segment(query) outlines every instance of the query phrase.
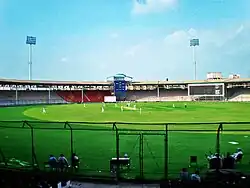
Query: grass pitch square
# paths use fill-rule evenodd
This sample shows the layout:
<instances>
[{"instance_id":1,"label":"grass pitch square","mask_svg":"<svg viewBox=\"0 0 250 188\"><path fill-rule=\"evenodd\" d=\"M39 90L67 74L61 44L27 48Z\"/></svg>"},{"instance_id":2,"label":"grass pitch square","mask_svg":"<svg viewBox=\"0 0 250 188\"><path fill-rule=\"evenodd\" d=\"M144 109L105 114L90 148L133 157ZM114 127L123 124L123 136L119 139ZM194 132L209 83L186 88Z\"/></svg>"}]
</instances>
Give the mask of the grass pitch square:
<instances>
[{"instance_id":1,"label":"grass pitch square","mask_svg":"<svg viewBox=\"0 0 250 188\"><path fill-rule=\"evenodd\" d=\"M165 126L154 124L155 125L135 124L138 122L145 122L170 123L168 135L168 171L170 177L177 176L181 168L188 167L190 156L198 156L198 167L204 172L207 168L207 161L204 155L210 152L215 152L216 142L216 131L219 124L179 125L172 125L171 122L221 122L250 121L249 110L250 112L250 103L229 103L189 102L186 109L183 102L158 102L156 103L135 103L131 104L130 108L125 108L126 104L122 103L116 104L106 104L102 113L102 104L86 104L85 106L80 104L60 105L13 107L0 108L0 120L12 120L44 121L30 123L34 128L34 140L35 150L38 162L41 165L48 160L48 155L53 154L58 156L61 153L65 154L69 159L71 151L71 143L70 145L71 134L68 126L64 128L65 121L81 122L90 122L88 123L70 123L73 129L73 149L79 156L81 160L80 173L86 173L91 171L95 175L104 174L109 176L109 162L112 157L116 157L116 135L111 122L135 122L135 123L117 124L120 133L138 133L138 134L150 132L151 135L144 134L143 139L143 148L141 148L137 135L120 135L120 157L127 153L131 158L131 170L126 172L126 177L134 177L140 174L140 169L139 154L141 149L143 150L143 171L145 177L159 178L163 177L165 163L165 136L156 134L160 132L164 132ZM17 158L31 163L31 135L29 127L22 128L22 123L7 123L0 122L0 147L4 154L8 158ZM220 137L220 145L221 153L225 155L227 151L232 153L238 148L242 148L244 153L243 161L235 167L246 172L250 169L249 161L250 155L249 141L250 137L250 124L238 124L236 125L223 125L223 129ZM42 113L42 107L46 107L46 113ZM189 168L190 172L195 169ZM47 123L49 121L54 123Z\"/></svg>"}]
</instances>

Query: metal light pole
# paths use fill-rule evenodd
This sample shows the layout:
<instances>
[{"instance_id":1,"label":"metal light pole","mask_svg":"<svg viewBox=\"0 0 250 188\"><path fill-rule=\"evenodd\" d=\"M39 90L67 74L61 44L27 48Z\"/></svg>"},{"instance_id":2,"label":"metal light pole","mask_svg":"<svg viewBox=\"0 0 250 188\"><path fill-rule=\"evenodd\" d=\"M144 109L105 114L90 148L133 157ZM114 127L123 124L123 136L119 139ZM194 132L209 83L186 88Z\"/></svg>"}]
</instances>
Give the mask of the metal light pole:
<instances>
[{"instance_id":1,"label":"metal light pole","mask_svg":"<svg viewBox=\"0 0 250 188\"><path fill-rule=\"evenodd\" d=\"M199 39L191 39L190 41L190 45L193 49L193 55L194 69L194 78L196 81L197 77L197 67L196 52L196 47L199 46Z\"/></svg>"},{"instance_id":2,"label":"metal light pole","mask_svg":"<svg viewBox=\"0 0 250 188\"><path fill-rule=\"evenodd\" d=\"M29 58L28 62L29 68L29 80L32 80L32 45L36 45L36 37L31 36L27 36L26 40L26 44L30 45L29 46Z\"/></svg>"}]
</instances>

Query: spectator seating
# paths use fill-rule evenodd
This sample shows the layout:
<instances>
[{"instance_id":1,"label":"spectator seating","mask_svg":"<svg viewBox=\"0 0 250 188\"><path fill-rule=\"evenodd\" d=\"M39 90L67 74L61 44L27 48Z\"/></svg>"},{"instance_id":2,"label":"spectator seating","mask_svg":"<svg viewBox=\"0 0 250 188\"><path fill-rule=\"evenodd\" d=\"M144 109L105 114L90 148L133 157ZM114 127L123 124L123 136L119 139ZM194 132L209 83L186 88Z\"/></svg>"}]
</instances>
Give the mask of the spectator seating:
<instances>
[{"instance_id":1,"label":"spectator seating","mask_svg":"<svg viewBox=\"0 0 250 188\"><path fill-rule=\"evenodd\" d=\"M239 102L250 101L250 89L231 89L229 90L228 91L228 101L237 102Z\"/></svg>"},{"instance_id":2,"label":"spectator seating","mask_svg":"<svg viewBox=\"0 0 250 188\"><path fill-rule=\"evenodd\" d=\"M81 103L81 102L104 102L104 96L111 96L111 92L109 91L102 91L96 90L98 91L94 91L88 90L90 91L84 91L83 97L83 101L82 100L82 92L80 91L58 91L57 94L63 99L68 102Z\"/></svg>"},{"instance_id":3,"label":"spectator seating","mask_svg":"<svg viewBox=\"0 0 250 188\"><path fill-rule=\"evenodd\" d=\"M36 104L55 103L64 103L64 101L59 97L55 91L51 91L50 94L50 101L49 98L49 92L47 91L32 91L28 90L30 91L18 91L17 96L18 101L17 99L16 101L16 91L0 91L0 105L17 105Z\"/></svg>"},{"instance_id":4,"label":"spectator seating","mask_svg":"<svg viewBox=\"0 0 250 188\"><path fill-rule=\"evenodd\" d=\"M191 99L188 95L188 91L186 90L178 89L175 89L171 90L160 90L160 100L163 101L191 101Z\"/></svg>"},{"instance_id":5,"label":"spectator seating","mask_svg":"<svg viewBox=\"0 0 250 188\"><path fill-rule=\"evenodd\" d=\"M148 101L157 101L158 99L157 95L157 91L155 90L150 91L152 90L148 91L127 91L127 95L126 99L130 101L143 101L141 102Z\"/></svg>"},{"instance_id":6,"label":"spectator seating","mask_svg":"<svg viewBox=\"0 0 250 188\"><path fill-rule=\"evenodd\" d=\"M191 97L188 96L188 94L187 90L177 89L170 90L160 89L159 94L159 98L157 95L157 90L137 91L128 91L127 94L127 100L138 101L146 102L155 101L191 101Z\"/></svg>"},{"instance_id":7,"label":"spectator seating","mask_svg":"<svg viewBox=\"0 0 250 188\"><path fill-rule=\"evenodd\" d=\"M104 96L111 96L111 92L109 91L84 91L83 100L82 102L82 92L80 91L50 91L50 101L49 98L49 92L47 91L32 91L28 90L26 91L18 91L17 96L18 101L17 99L16 101L16 91L0 91L0 105L4 106L11 105L23 105L34 104L61 103L65 103L72 102L76 103L85 102L104 102Z\"/></svg>"}]
</instances>

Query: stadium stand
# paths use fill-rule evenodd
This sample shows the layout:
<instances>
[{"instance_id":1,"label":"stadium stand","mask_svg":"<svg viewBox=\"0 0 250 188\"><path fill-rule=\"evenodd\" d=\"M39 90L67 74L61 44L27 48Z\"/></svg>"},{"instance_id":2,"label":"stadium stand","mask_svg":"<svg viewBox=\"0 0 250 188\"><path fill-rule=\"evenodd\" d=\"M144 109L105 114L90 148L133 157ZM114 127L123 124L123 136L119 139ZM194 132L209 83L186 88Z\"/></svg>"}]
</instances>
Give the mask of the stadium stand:
<instances>
[{"instance_id":1,"label":"stadium stand","mask_svg":"<svg viewBox=\"0 0 250 188\"><path fill-rule=\"evenodd\" d=\"M218 96L203 96L199 97L193 97L192 100L195 101L223 101L224 99L224 97Z\"/></svg>"},{"instance_id":2,"label":"stadium stand","mask_svg":"<svg viewBox=\"0 0 250 188\"><path fill-rule=\"evenodd\" d=\"M0 94L0 105L15 105L36 104L44 104L49 103L53 104L62 103L68 103L93 102L103 102L104 100L104 96L110 96L112 92L108 91L85 91L83 97L83 102L82 99L82 95L81 91L50 91L50 95L48 91L30 91L26 90L28 91L18 91L17 100L16 99L16 92L14 91L1 91Z\"/></svg>"},{"instance_id":3,"label":"stadium stand","mask_svg":"<svg viewBox=\"0 0 250 188\"><path fill-rule=\"evenodd\" d=\"M83 96L83 101L82 100L82 92L80 91L60 91L56 93L63 99L68 102L81 103L81 102L104 102L104 96L111 96L111 92L109 91L100 91L96 90L98 91L84 91Z\"/></svg>"},{"instance_id":4,"label":"stadium stand","mask_svg":"<svg viewBox=\"0 0 250 188\"><path fill-rule=\"evenodd\" d=\"M159 101L191 101L191 97L188 96L188 94L187 90L177 89L168 90L164 89L160 89L159 92L159 98L157 95L157 90L139 91L128 91L127 94L127 100L142 102Z\"/></svg>"},{"instance_id":5,"label":"stadium stand","mask_svg":"<svg viewBox=\"0 0 250 188\"><path fill-rule=\"evenodd\" d=\"M230 89L228 92L228 101L237 102L245 102L250 101L250 89Z\"/></svg>"},{"instance_id":6,"label":"stadium stand","mask_svg":"<svg viewBox=\"0 0 250 188\"><path fill-rule=\"evenodd\" d=\"M47 91L18 91L18 95L17 96L18 100L16 100L16 92L14 91L1 91L0 94L0 105L16 105L35 104L40 104L51 103L55 104L60 103L65 103L65 101L59 96L58 96L56 92L52 91L50 93L50 97Z\"/></svg>"},{"instance_id":7,"label":"stadium stand","mask_svg":"<svg viewBox=\"0 0 250 188\"><path fill-rule=\"evenodd\" d=\"M129 101L140 101L144 102L157 101L223 101L227 98L227 101L250 101L250 79L221 79L219 80L202 80L174 82L175 81L134 82L130 82L127 87L125 99ZM114 85L110 82L70 82L42 81L14 80L0 79L0 106L13 105L40 104L82 103L80 102L104 102L104 96L112 96L114 91ZM187 93L190 91L190 85L203 85L203 86L211 84L223 85L223 93L219 94L214 93L209 95L207 88L202 88L204 93L198 94L200 95Z\"/></svg>"},{"instance_id":8,"label":"stadium stand","mask_svg":"<svg viewBox=\"0 0 250 188\"><path fill-rule=\"evenodd\" d=\"M127 97L126 99L130 101L139 101L143 102L150 101L155 101L159 100L157 96L157 91L155 90L151 90L153 91L128 91L127 93Z\"/></svg>"},{"instance_id":9,"label":"stadium stand","mask_svg":"<svg viewBox=\"0 0 250 188\"><path fill-rule=\"evenodd\" d=\"M178 89L174 89L172 90L160 90L160 101L191 101L191 99L188 95L188 94L187 90Z\"/></svg>"}]
</instances>

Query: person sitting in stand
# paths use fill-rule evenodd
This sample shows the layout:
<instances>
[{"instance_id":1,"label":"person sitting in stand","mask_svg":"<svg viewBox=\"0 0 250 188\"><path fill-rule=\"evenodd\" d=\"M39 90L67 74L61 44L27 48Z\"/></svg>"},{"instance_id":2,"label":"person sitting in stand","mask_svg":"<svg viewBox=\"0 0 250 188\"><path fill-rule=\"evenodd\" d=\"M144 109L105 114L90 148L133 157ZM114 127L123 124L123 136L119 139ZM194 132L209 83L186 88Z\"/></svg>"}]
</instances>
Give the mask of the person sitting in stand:
<instances>
[{"instance_id":1,"label":"person sitting in stand","mask_svg":"<svg viewBox=\"0 0 250 188\"><path fill-rule=\"evenodd\" d=\"M223 160L223 168L226 169L233 169L234 167L235 159L231 156L229 152L228 151L227 155Z\"/></svg>"},{"instance_id":2,"label":"person sitting in stand","mask_svg":"<svg viewBox=\"0 0 250 188\"><path fill-rule=\"evenodd\" d=\"M53 170L55 170L57 167L58 162L55 156L54 155L50 155L49 158L48 163L49 167Z\"/></svg>"},{"instance_id":3,"label":"person sitting in stand","mask_svg":"<svg viewBox=\"0 0 250 188\"><path fill-rule=\"evenodd\" d=\"M194 171L196 172L191 175L191 181L199 183L201 182L201 178L200 177L198 169L197 171Z\"/></svg>"},{"instance_id":4,"label":"person sitting in stand","mask_svg":"<svg viewBox=\"0 0 250 188\"><path fill-rule=\"evenodd\" d=\"M186 168L183 168L180 173L180 181L183 182L187 182L189 179L189 174Z\"/></svg>"},{"instance_id":5,"label":"person sitting in stand","mask_svg":"<svg viewBox=\"0 0 250 188\"><path fill-rule=\"evenodd\" d=\"M124 156L124 158L129 159L129 157L127 153L125 153ZM130 167L130 163L129 161L126 165L127 169L128 168Z\"/></svg>"},{"instance_id":6,"label":"person sitting in stand","mask_svg":"<svg viewBox=\"0 0 250 188\"><path fill-rule=\"evenodd\" d=\"M216 153L213 155L207 156L207 158L209 161L209 168L212 169L218 169L222 168L222 158L218 155L220 154Z\"/></svg>"},{"instance_id":7,"label":"person sitting in stand","mask_svg":"<svg viewBox=\"0 0 250 188\"><path fill-rule=\"evenodd\" d=\"M79 167L79 163L80 163L79 157L75 154L77 153L73 153L72 156L71 161L72 159L72 167L76 169L80 168Z\"/></svg>"},{"instance_id":8,"label":"person sitting in stand","mask_svg":"<svg viewBox=\"0 0 250 188\"><path fill-rule=\"evenodd\" d=\"M68 161L64 155L62 154L61 154L58 159L59 169L60 167L61 171L65 171L63 170L69 166L69 165Z\"/></svg>"},{"instance_id":9,"label":"person sitting in stand","mask_svg":"<svg viewBox=\"0 0 250 188\"><path fill-rule=\"evenodd\" d=\"M231 155L235 160L236 162L242 159L243 155L243 152L241 148L238 148L234 154L232 155Z\"/></svg>"}]
</instances>

